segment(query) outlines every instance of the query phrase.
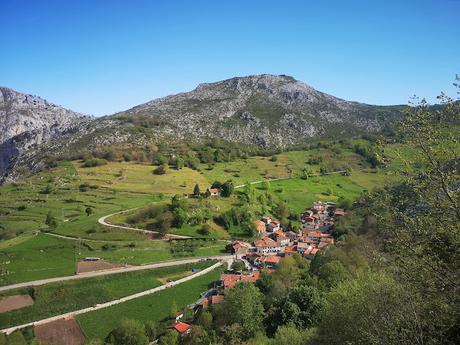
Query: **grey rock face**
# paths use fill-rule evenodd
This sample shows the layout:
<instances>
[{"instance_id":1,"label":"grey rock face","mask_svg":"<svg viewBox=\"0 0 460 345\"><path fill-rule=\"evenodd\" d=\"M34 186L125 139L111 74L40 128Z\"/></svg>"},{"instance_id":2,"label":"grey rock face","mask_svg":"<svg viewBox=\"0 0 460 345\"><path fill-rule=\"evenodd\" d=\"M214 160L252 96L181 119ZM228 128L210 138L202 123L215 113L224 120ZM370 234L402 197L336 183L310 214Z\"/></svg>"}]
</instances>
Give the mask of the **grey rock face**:
<instances>
[{"instance_id":1,"label":"grey rock face","mask_svg":"<svg viewBox=\"0 0 460 345\"><path fill-rule=\"evenodd\" d=\"M86 118L83 115L50 103L43 99L38 97L17 92L8 88L0 87L0 178L14 165L17 160L22 154L30 149L47 142L53 138L59 137L65 132Z\"/></svg>"}]
</instances>

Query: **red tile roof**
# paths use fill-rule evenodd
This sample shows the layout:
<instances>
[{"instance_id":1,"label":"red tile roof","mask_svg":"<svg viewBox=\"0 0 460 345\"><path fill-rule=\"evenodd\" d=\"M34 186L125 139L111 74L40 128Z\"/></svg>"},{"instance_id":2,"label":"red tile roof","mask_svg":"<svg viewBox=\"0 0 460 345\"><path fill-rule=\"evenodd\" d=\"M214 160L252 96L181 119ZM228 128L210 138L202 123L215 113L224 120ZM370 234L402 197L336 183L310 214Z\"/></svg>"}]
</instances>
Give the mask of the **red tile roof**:
<instances>
[{"instance_id":1,"label":"red tile roof","mask_svg":"<svg viewBox=\"0 0 460 345\"><path fill-rule=\"evenodd\" d=\"M231 287L235 286L238 282L242 281L243 282L255 283L259 278L260 273L259 271L255 271L251 276L236 274L222 274L219 279L223 282L224 288Z\"/></svg>"},{"instance_id":2,"label":"red tile roof","mask_svg":"<svg viewBox=\"0 0 460 345\"><path fill-rule=\"evenodd\" d=\"M181 334L183 334L190 330L192 326L186 323L182 322L175 322L169 326L169 328L173 328L178 332Z\"/></svg>"},{"instance_id":3,"label":"red tile roof","mask_svg":"<svg viewBox=\"0 0 460 345\"><path fill-rule=\"evenodd\" d=\"M255 244L256 247L279 247L279 246L278 242L271 240L272 241L264 240L259 240L261 241L257 241Z\"/></svg>"},{"instance_id":4,"label":"red tile roof","mask_svg":"<svg viewBox=\"0 0 460 345\"><path fill-rule=\"evenodd\" d=\"M262 257L257 259L256 260L260 262L274 264L278 264L281 260L282 258L278 256L270 256L266 257Z\"/></svg>"}]
</instances>

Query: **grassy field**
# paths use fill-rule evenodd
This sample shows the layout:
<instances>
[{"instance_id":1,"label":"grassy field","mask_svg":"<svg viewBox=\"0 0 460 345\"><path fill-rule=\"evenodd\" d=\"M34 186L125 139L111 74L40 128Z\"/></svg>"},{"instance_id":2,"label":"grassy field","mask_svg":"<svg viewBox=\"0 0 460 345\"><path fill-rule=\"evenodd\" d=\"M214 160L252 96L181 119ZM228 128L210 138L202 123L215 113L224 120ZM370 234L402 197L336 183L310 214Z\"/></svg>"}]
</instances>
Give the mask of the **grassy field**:
<instances>
[{"instance_id":1,"label":"grassy field","mask_svg":"<svg viewBox=\"0 0 460 345\"><path fill-rule=\"evenodd\" d=\"M196 183L204 190L208 187L208 180L197 171L188 168L184 168L180 170L170 169L163 175L156 175L152 173L155 167L151 165L145 165L129 163L110 162L109 164L90 168L82 168L80 162L72 162L82 181L98 185L105 188L118 191L143 193L154 194L167 194L171 195L178 194L191 193Z\"/></svg>"},{"instance_id":2,"label":"grassy field","mask_svg":"<svg viewBox=\"0 0 460 345\"><path fill-rule=\"evenodd\" d=\"M27 289L12 290L0 295L0 297L22 294L29 294L35 299L32 306L0 314L0 328L4 328L46 318L113 300L162 285L158 278L174 277L178 279L191 273L192 268L197 269L203 269L212 265L216 261L206 261L198 263L161 268L150 270L130 272L51 284Z\"/></svg>"},{"instance_id":3,"label":"grassy field","mask_svg":"<svg viewBox=\"0 0 460 345\"><path fill-rule=\"evenodd\" d=\"M156 321L167 321L172 303L175 302L178 308L183 308L197 300L202 292L207 290L218 278L222 272L221 268L184 283L148 296L143 297L114 306L78 316L77 319L86 335L91 339L96 338L104 339L110 331L118 326L119 322L123 319L135 319L144 322L149 320Z\"/></svg>"},{"instance_id":4,"label":"grassy field","mask_svg":"<svg viewBox=\"0 0 460 345\"><path fill-rule=\"evenodd\" d=\"M225 242L196 241L190 242L185 241L177 242L184 246L191 245L196 247L193 252L181 251L173 253L172 248L177 246L175 242L139 241L114 242L106 241L80 241L63 239L44 234L19 238L2 243L0 254L0 286L22 282L75 274L76 259L87 257L98 257L114 263L127 264L136 264L152 263L192 256L207 256L224 254Z\"/></svg>"}]
</instances>

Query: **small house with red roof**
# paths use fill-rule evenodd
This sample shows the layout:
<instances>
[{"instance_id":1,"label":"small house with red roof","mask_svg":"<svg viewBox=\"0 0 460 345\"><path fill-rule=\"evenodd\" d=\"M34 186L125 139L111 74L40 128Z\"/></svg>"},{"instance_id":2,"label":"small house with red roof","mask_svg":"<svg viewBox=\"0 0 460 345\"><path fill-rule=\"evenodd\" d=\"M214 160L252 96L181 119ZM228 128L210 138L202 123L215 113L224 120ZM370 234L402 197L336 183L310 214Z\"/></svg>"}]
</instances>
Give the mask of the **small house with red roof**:
<instances>
[{"instance_id":1,"label":"small house with red roof","mask_svg":"<svg viewBox=\"0 0 460 345\"><path fill-rule=\"evenodd\" d=\"M192 327L191 325L184 322L179 321L170 325L168 328L174 329L182 336L189 333L190 332Z\"/></svg>"},{"instance_id":2,"label":"small house with red roof","mask_svg":"<svg viewBox=\"0 0 460 345\"><path fill-rule=\"evenodd\" d=\"M221 188L208 188L208 192L210 196L221 196L222 190Z\"/></svg>"}]
</instances>

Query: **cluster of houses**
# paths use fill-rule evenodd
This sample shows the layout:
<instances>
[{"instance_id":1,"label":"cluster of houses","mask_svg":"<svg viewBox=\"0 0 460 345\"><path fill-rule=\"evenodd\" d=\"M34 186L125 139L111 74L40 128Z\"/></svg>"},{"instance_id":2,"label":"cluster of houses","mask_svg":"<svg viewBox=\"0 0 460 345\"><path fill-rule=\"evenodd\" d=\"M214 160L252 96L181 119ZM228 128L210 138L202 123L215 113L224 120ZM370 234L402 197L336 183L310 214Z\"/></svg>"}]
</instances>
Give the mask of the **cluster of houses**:
<instances>
[{"instance_id":1,"label":"cluster of houses","mask_svg":"<svg viewBox=\"0 0 460 345\"><path fill-rule=\"evenodd\" d=\"M293 231L284 231L279 221L268 216L265 216L254 222L260 239L251 246L246 243L238 241L233 244L233 253L242 256L248 255L255 256L254 262L266 267L275 266L283 256L298 253L305 257L310 259L320 251L330 245L334 245L334 240L331 233L335 219L345 215L345 211L340 208L336 208L334 203L318 201L300 215L301 227L297 233Z\"/></svg>"},{"instance_id":2,"label":"cluster of houses","mask_svg":"<svg viewBox=\"0 0 460 345\"><path fill-rule=\"evenodd\" d=\"M222 303L225 289L232 288L239 282L255 283L259 279L261 269L265 269L269 272L278 265L284 257L297 253L310 260L320 251L335 243L331 233L335 218L345 216L345 210L335 207L335 203L318 201L300 215L301 226L298 232L290 231L284 231L279 221L268 216L263 217L255 222L259 238L253 245L242 241L236 241L232 243L232 252L238 258L245 258L253 264L248 273L228 273L222 274L212 294L201 298L198 306L205 309L210 306ZM174 329L181 335L188 334L192 326L180 320L184 314L178 313L175 322L169 327Z\"/></svg>"}]
</instances>

